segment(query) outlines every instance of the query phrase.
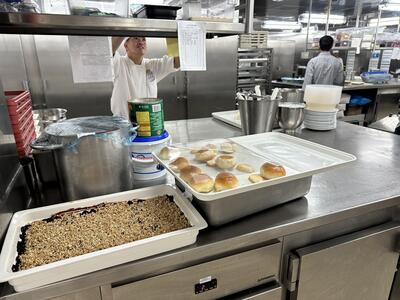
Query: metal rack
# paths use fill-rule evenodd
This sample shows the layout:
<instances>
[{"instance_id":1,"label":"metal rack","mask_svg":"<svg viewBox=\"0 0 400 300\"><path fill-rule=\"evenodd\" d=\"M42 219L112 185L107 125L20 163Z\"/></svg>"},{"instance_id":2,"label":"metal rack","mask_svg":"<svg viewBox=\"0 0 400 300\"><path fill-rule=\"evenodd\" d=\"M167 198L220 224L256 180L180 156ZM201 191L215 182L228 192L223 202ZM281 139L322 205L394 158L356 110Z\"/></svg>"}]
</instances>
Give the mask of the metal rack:
<instances>
[{"instance_id":1,"label":"metal rack","mask_svg":"<svg viewBox=\"0 0 400 300\"><path fill-rule=\"evenodd\" d=\"M91 16L60 15L29 13L0 13L0 33L29 34L38 34L71 35L114 36L127 36L132 35L152 37L169 36L177 36L177 20L148 19L113 17ZM238 23L208 22L202 22L205 27L208 34L222 36L239 34L244 32L244 24Z\"/></svg>"},{"instance_id":2,"label":"metal rack","mask_svg":"<svg viewBox=\"0 0 400 300\"><path fill-rule=\"evenodd\" d=\"M272 72L273 48L260 48L246 49L238 48L238 75L237 90L242 89L246 90L249 89L254 89L255 86L258 85L265 89L266 93L269 93L272 87L271 83L272 79Z\"/></svg>"}]
</instances>

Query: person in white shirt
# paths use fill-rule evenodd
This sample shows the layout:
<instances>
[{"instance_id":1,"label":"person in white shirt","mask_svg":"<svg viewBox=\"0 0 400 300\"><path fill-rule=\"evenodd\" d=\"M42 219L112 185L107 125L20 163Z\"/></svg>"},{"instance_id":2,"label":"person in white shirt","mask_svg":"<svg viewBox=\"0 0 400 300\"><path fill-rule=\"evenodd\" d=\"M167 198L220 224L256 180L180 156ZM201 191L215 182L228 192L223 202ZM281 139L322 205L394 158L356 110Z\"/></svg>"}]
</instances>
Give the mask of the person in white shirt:
<instances>
[{"instance_id":1,"label":"person in white shirt","mask_svg":"<svg viewBox=\"0 0 400 300\"><path fill-rule=\"evenodd\" d=\"M320 47L321 51L319 55L313 58L308 62L305 76L303 85L303 89L305 89L306 85L311 84L339 85L343 85L344 81L343 65L343 61L332 55L330 51L333 47L334 41L332 37L326 35L321 38L319 42Z\"/></svg>"},{"instance_id":2,"label":"person in white shirt","mask_svg":"<svg viewBox=\"0 0 400 300\"><path fill-rule=\"evenodd\" d=\"M113 37L112 42L114 77L114 85L111 98L111 110L114 116L120 116L129 119L128 106L127 101L139 98L157 98L157 83L171 73L177 70L180 66L179 57L171 57L165 56L158 59L148 59L144 58L147 50L146 37L129 37L125 39L124 37ZM124 40L126 55L122 56L116 51Z\"/></svg>"}]
</instances>

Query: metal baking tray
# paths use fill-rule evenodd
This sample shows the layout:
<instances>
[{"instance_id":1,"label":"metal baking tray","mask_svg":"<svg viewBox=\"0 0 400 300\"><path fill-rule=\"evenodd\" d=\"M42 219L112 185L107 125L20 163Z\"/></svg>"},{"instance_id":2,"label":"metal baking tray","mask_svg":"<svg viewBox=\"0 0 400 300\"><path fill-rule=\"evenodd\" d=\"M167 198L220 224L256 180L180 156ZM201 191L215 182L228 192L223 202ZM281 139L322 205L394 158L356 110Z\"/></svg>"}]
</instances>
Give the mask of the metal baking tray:
<instances>
[{"instance_id":1,"label":"metal baking tray","mask_svg":"<svg viewBox=\"0 0 400 300\"><path fill-rule=\"evenodd\" d=\"M199 230L207 228L207 223L188 200L175 188L170 185L160 185L152 187L96 197L17 212L12 219L5 239L0 257L0 282L9 282L18 292L34 288L106 268L175 249L195 243ZM174 201L184 214L192 226L188 228L171 232L86 254L17 272L12 272L11 268L17 258L17 245L22 227L36 220L47 218L58 212L70 209L90 206L105 202L127 201L136 198L146 199L166 194L174 196Z\"/></svg>"},{"instance_id":2,"label":"metal baking tray","mask_svg":"<svg viewBox=\"0 0 400 300\"><path fill-rule=\"evenodd\" d=\"M236 144L239 150L237 156L237 163L249 163L259 174L259 168L263 162L273 162L283 165L286 170L286 176L253 184L247 180L249 175L234 170L232 171L238 178L241 183L239 187L221 192L199 193L194 190L170 169L169 163L173 160L165 161L158 157L157 153L153 153L157 160L163 165L175 176L178 186L187 193L204 213L209 224L216 226L238 219L251 214L301 197L307 194L310 188L312 175L342 166L356 160L356 156L285 134L274 132L265 133L226 139L227 140L208 140L191 143L174 145L181 149L198 148L207 144L217 144L226 141ZM190 162L200 167L209 175L213 177L220 171L194 161L190 150L180 150L180 155L188 158Z\"/></svg>"}]
</instances>

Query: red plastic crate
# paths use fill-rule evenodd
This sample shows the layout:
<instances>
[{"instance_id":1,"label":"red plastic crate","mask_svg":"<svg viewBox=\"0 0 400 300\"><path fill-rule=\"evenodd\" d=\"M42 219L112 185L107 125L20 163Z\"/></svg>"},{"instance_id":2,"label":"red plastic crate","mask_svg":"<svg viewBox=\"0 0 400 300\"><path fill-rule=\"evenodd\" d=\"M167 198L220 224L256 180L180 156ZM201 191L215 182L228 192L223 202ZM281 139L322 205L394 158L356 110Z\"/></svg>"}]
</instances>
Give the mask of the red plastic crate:
<instances>
[{"instance_id":1,"label":"red plastic crate","mask_svg":"<svg viewBox=\"0 0 400 300\"><path fill-rule=\"evenodd\" d=\"M28 108L23 114L19 115L9 115L10 119L12 125L16 125L21 123L22 122L26 121L27 118L33 118L33 112L31 106L28 106Z\"/></svg>"},{"instance_id":2,"label":"red plastic crate","mask_svg":"<svg viewBox=\"0 0 400 300\"><path fill-rule=\"evenodd\" d=\"M25 91L6 91L5 95L7 99L7 103L9 115L15 138L18 154L20 158L28 155L31 151L30 144L36 137L33 117L31 100L29 90Z\"/></svg>"},{"instance_id":3,"label":"red plastic crate","mask_svg":"<svg viewBox=\"0 0 400 300\"><path fill-rule=\"evenodd\" d=\"M21 147L25 148L26 146L30 145L30 144L36 137L36 133L34 129L30 131L29 131L25 137L23 138L25 139L15 139L17 147Z\"/></svg>"},{"instance_id":4,"label":"red plastic crate","mask_svg":"<svg viewBox=\"0 0 400 300\"><path fill-rule=\"evenodd\" d=\"M32 127L34 130L34 123L33 118L26 118L28 119L24 120L24 123L20 124L12 124L12 128L14 133L14 136L17 138L22 138L20 137L32 130Z\"/></svg>"},{"instance_id":5,"label":"red plastic crate","mask_svg":"<svg viewBox=\"0 0 400 300\"><path fill-rule=\"evenodd\" d=\"M19 156L19 158L22 158L30 155L31 153L31 149L29 145L25 148L17 148L17 152Z\"/></svg>"},{"instance_id":6,"label":"red plastic crate","mask_svg":"<svg viewBox=\"0 0 400 300\"><path fill-rule=\"evenodd\" d=\"M10 116L15 115L20 115L24 113L30 106L31 109L31 101L30 94L28 90L24 91L6 91L5 94L7 100L7 104L9 113Z\"/></svg>"}]
</instances>

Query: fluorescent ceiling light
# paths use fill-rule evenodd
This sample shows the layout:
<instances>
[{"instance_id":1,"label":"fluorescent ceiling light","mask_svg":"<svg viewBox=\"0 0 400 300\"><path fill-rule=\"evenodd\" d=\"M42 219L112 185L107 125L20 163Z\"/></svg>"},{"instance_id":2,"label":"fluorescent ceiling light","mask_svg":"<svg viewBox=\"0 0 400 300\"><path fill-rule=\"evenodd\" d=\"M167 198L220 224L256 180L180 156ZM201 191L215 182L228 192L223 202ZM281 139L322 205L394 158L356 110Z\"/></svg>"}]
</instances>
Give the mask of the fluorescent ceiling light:
<instances>
[{"instance_id":1,"label":"fluorescent ceiling light","mask_svg":"<svg viewBox=\"0 0 400 300\"><path fill-rule=\"evenodd\" d=\"M300 30L302 27L300 23L295 22L279 21L268 20L264 21L261 27L264 29L277 30Z\"/></svg>"},{"instance_id":2,"label":"fluorescent ceiling light","mask_svg":"<svg viewBox=\"0 0 400 300\"><path fill-rule=\"evenodd\" d=\"M386 26L399 25L400 23L400 17L390 17L386 18L381 18L379 21L379 26ZM369 20L368 25L369 26L373 27L377 26L378 20L378 18L374 18Z\"/></svg>"},{"instance_id":3,"label":"fluorescent ceiling light","mask_svg":"<svg viewBox=\"0 0 400 300\"><path fill-rule=\"evenodd\" d=\"M315 24L326 24L327 22L327 14L314 14L312 13L310 17L310 23ZM341 15L336 15L332 14L330 15L329 16L329 24L345 24L346 22L346 17L345 17ZM309 15L308 13L304 13L299 16L299 22L304 23L308 23Z\"/></svg>"}]
</instances>

